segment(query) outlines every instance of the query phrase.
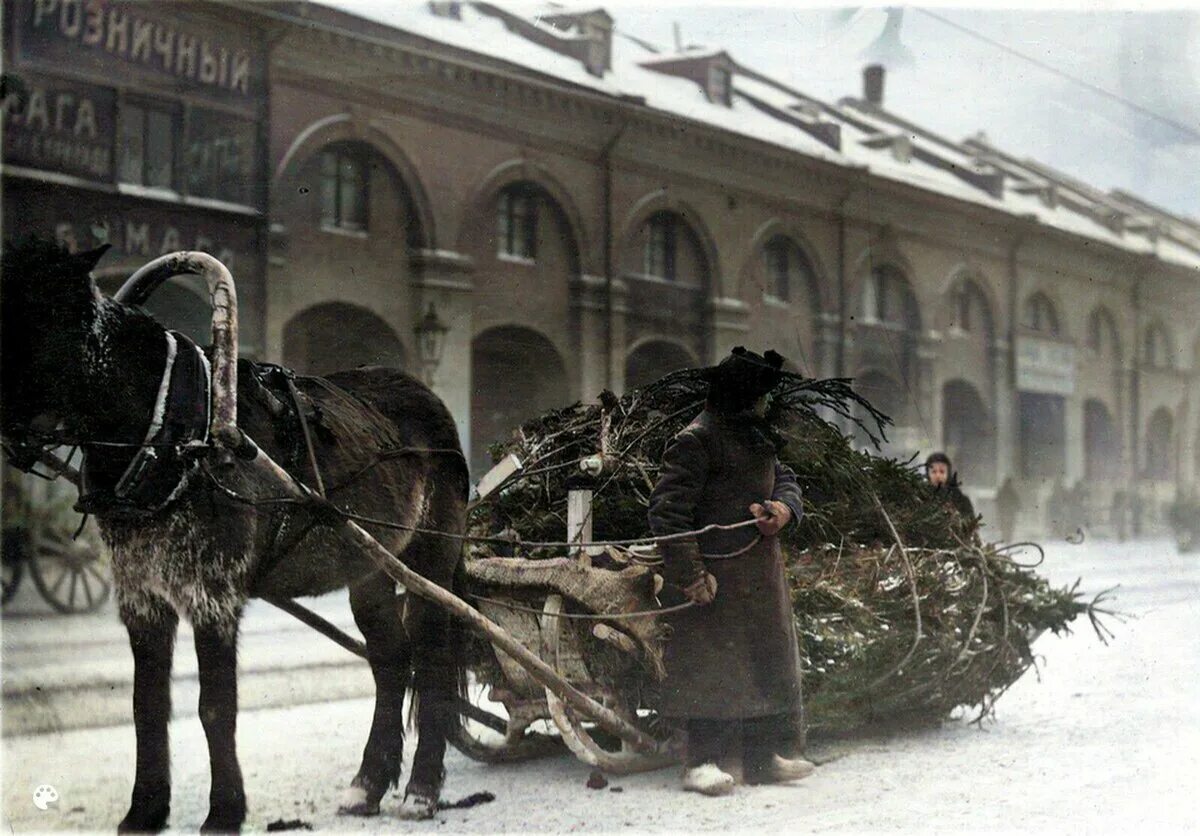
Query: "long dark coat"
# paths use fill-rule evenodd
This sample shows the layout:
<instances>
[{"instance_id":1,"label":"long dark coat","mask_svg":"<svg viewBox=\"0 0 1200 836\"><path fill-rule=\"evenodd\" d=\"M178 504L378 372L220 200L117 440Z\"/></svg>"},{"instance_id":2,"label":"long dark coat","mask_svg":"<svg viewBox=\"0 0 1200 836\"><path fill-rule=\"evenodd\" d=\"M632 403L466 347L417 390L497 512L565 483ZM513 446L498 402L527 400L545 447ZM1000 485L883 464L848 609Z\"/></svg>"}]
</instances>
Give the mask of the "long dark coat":
<instances>
[{"instance_id":1,"label":"long dark coat","mask_svg":"<svg viewBox=\"0 0 1200 836\"><path fill-rule=\"evenodd\" d=\"M716 601L667 616L673 631L664 653L667 672L658 709L668 717L729 719L798 713L801 708L799 653L790 598L778 536L765 537L746 553L723 559L702 556L737 552L753 541L758 529L750 527L728 532L711 532L693 540L664 545L664 574L667 582L684 587L706 570L718 578ZM750 504L774 498L790 507L794 521L802 516L801 491L793 472L778 462L773 445L748 416L725 416L706 410L678 435L664 455L661 477L649 501L650 528L657 535L693 530L712 523L729 524L748 519Z\"/></svg>"}]
</instances>

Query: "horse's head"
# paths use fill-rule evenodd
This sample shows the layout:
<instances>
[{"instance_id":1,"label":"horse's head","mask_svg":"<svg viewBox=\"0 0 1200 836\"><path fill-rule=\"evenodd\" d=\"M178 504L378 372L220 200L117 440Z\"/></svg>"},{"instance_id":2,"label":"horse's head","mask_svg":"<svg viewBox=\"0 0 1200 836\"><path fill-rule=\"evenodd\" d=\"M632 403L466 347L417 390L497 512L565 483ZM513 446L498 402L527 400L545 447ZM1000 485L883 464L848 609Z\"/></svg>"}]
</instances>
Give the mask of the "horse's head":
<instances>
[{"instance_id":1,"label":"horse's head","mask_svg":"<svg viewBox=\"0 0 1200 836\"><path fill-rule=\"evenodd\" d=\"M71 387L78 385L86 361L88 336L94 329L102 297L89 274L108 247L74 254L53 243L34 238L19 243L6 245L0 267L0 430L8 441L54 429L70 400Z\"/></svg>"}]
</instances>

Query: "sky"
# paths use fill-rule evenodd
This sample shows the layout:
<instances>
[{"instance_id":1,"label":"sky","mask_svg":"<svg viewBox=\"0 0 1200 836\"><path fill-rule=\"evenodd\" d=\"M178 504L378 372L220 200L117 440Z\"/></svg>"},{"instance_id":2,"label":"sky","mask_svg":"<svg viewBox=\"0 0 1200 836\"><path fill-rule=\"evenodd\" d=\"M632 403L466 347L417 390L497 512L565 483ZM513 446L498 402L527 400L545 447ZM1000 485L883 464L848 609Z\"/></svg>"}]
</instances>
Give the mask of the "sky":
<instances>
[{"instance_id":1,"label":"sky","mask_svg":"<svg viewBox=\"0 0 1200 836\"><path fill-rule=\"evenodd\" d=\"M803 92L830 102L861 91L861 67L874 61L887 66L885 107L956 141L983 130L991 143L1019 157L1031 157L1100 188L1122 188L1174 212L1200 219L1200 3L1189 8L1146 10L1086 7L1052 9L821 7L782 1L774 5L604 2L619 29L670 48L677 23L681 43L724 48L739 62L789 82Z\"/></svg>"}]
</instances>

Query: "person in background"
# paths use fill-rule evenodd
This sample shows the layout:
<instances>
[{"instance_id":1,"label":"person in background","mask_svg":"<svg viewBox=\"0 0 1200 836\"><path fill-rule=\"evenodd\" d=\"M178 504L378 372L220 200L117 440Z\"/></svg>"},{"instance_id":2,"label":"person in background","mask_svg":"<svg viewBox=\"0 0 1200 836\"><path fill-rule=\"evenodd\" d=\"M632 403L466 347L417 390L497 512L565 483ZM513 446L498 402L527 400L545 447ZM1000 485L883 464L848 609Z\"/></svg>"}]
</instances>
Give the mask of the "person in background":
<instances>
[{"instance_id":1,"label":"person in background","mask_svg":"<svg viewBox=\"0 0 1200 836\"><path fill-rule=\"evenodd\" d=\"M1013 542L1016 521L1021 509L1020 496L1014 484L1013 478L1009 476L1004 481L997 495L996 502L1001 538L1003 542L1009 543Z\"/></svg>"},{"instance_id":2,"label":"person in background","mask_svg":"<svg viewBox=\"0 0 1200 836\"><path fill-rule=\"evenodd\" d=\"M938 451L928 455L925 464L926 479L933 488L935 498L949 504L965 518L969 519L975 516L974 508L969 498L962 492L957 473L953 471L950 458L943 452Z\"/></svg>"},{"instance_id":3,"label":"person in background","mask_svg":"<svg viewBox=\"0 0 1200 836\"><path fill-rule=\"evenodd\" d=\"M695 606L663 617L672 630L663 655L667 672L658 708L661 715L685 725L687 736L683 789L708 795L725 795L734 790L734 778L720 766L741 745L744 783L777 783L805 778L814 765L793 755L797 745L797 719L802 711L799 646L779 538L779 531L801 519L801 493L795 474L777 460L782 441L764 418L768 394L780 380L783 357L769 350L764 357L739 347L719 365L703 372L709 386L705 409L677 435L664 454L660 478L650 497L648 518L654 536L682 534L713 524L733 524L754 518L755 527L715 531L660 542L665 583L682 591Z\"/></svg>"}]
</instances>

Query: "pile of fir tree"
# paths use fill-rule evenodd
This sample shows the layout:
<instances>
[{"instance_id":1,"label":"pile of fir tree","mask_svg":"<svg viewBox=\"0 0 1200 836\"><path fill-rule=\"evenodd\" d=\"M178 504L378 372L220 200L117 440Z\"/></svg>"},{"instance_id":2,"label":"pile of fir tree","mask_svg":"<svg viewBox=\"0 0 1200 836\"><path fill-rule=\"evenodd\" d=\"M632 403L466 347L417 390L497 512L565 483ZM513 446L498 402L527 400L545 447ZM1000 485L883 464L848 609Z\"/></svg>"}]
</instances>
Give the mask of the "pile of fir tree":
<instances>
[{"instance_id":1,"label":"pile of fir tree","mask_svg":"<svg viewBox=\"0 0 1200 836\"><path fill-rule=\"evenodd\" d=\"M912 464L861 451L840 427L853 428L860 439L881 440L890 421L841 379L816 380L787 373L772 394L766 418L785 443L779 458L796 472L804 494L804 518L781 533L803 655L808 728L843 733L877 722L938 722L960 706L988 713L997 697L1034 663L1029 644L1043 631L1065 632L1076 617L1086 613L1103 639L1097 599L1087 602L1076 587L1057 589L1015 559L1013 547L981 542L978 519L964 519L947 503L934 501L929 486ZM595 487L593 513L594 540L622 540L648 536L646 509L665 447L702 409L707 386L696 369L677 372L619 398L606 393L597 405L578 404L546 413L527 422L491 451L495 461L512 452L523 462L523 470L472 510L472 530L477 536L513 532L524 542L561 541L566 530L568 481L578 474L581 459L603 453L606 466ZM516 546L522 557L552 556L563 552Z\"/></svg>"}]
</instances>

